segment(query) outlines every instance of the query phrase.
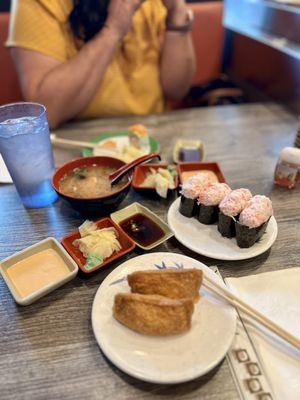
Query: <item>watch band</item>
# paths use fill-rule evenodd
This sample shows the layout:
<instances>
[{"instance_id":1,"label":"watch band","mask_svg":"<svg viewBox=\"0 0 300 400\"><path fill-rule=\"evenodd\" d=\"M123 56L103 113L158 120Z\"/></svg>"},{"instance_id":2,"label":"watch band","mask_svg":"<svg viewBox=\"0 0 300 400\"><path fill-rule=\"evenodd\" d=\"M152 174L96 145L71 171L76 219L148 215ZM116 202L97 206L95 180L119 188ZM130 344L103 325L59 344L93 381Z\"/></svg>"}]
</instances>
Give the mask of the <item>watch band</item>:
<instances>
[{"instance_id":1,"label":"watch band","mask_svg":"<svg viewBox=\"0 0 300 400\"><path fill-rule=\"evenodd\" d=\"M166 25L166 29L167 31L182 32L188 32L192 29L194 18L194 14L193 10L189 9L186 9L186 22L185 24L180 26L169 23L167 18Z\"/></svg>"}]
</instances>

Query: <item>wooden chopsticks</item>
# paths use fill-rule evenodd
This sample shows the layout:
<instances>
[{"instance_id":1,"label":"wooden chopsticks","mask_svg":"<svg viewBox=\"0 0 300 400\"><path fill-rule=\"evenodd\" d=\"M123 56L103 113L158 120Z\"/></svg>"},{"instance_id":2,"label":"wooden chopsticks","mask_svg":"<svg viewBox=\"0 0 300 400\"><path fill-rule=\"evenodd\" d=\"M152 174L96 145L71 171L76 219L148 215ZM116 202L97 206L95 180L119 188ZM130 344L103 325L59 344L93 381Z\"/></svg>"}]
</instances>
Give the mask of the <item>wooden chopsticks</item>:
<instances>
[{"instance_id":1,"label":"wooden chopsticks","mask_svg":"<svg viewBox=\"0 0 300 400\"><path fill-rule=\"evenodd\" d=\"M232 305L274 333L298 349L300 349L300 339L299 339L275 323L248 304L236 296L231 291L215 282L204 274L204 277L202 285L211 292Z\"/></svg>"}]
</instances>

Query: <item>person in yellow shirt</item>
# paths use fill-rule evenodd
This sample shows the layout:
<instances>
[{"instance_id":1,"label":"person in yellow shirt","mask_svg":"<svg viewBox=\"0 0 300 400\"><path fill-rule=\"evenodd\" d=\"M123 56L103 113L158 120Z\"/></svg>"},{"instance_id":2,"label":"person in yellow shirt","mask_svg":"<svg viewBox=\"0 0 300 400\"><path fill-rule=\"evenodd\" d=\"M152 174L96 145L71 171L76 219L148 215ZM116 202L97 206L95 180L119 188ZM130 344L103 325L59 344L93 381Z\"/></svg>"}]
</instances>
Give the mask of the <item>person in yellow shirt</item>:
<instances>
[{"instance_id":1,"label":"person in yellow shirt","mask_svg":"<svg viewBox=\"0 0 300 400\"><path fill-rule=\"evenodd\" d=\"M43 103L47 108L50 126L55 127L68 120L75 118L92 118L104 116L140 115L163 112L166 99L181 99L189 90L195 70L195 58L190 35L192 17L183 0L13 0L9 36L7 42L16 65L25 100Z\"/></svg>"}]
</instances>

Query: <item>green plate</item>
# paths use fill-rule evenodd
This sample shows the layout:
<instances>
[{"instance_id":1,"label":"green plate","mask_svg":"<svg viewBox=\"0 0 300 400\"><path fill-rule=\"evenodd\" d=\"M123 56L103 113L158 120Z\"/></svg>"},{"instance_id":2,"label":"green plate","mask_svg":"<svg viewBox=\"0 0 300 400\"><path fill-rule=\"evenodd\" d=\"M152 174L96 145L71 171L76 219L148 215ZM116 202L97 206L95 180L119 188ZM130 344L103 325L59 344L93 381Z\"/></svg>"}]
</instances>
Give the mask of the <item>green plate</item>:
<instances>
[{"instance_id":1,"label":"green plate","mask_svg":"<svg viewBox=\"0 0 300 400\"><path fill-rule=\"evenodd\" d=\"M128 136L129 132L127 131L116 131L114 132L109 132L103 133L100 135L91 140L91 143L97 143L97 144L107 139L116 139L117 137L121 137ZM150 150L149 153L159 151L159 145L157 141L153 138L149 137ZM83 155L86 157L93 156L93 149L90 149L86 148L84 149L83 150Z\"/></svg>"}]
</instances>

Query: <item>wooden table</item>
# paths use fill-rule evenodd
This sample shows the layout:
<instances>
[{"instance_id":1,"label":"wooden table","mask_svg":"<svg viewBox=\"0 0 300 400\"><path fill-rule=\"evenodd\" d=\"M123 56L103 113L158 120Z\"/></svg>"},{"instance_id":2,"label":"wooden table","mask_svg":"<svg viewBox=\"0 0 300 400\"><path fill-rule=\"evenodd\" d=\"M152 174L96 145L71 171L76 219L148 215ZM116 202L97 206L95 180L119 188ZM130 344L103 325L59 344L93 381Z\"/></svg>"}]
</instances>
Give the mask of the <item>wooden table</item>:
<instances>
[{"instance_id":1,"label":"wooden table","mask_svg":"<svg viewBox=\"0 0 300 400\"><path fill-rule=\"evenodd\" d=\"M232 400L238 397L226 360L209 375L185 384L172 386L159 386L135 380L118 370L103 356L94 338L91 325L91 309L94 296L101 282L112 269L124 261L122 260L88 278L79 277L31 306L21 307L16 305L2 279L0 281L0 398L15 400L23 399L38 400L68 399L72 400L101 399L189 399ZM273 186L273 172L280 149L293 144L297 126L297 119L278 105L267 103L180 111L145 118L107 119L70 124L55 132L60 136L75 139L89 139L104 131L124 128L135 122L143 122L150 128L152 133L160 142L162 155L165 160L171 161L172 148L177 138L202 139L205 143L208 160L219 162L232 188L248 187L255 193L266 194L272 198L279 229L278 238L270 251L253 259L240 262L222 262L200 256L186 249L173 239L153 250L184 253L210 265L217 265L224 276L240 276L296 266L299 256L300 188L289 191ZM49 236L61 237L78 226L82 221L73 211L60 202L45 209L25 210L11 185L0 185L0 260ZM121 207L135 201L141 202L166 219L167 203L144 198L132 190ZM55 150L57 166L67 160L79 156L77 151ZM128 258L137 255L133 253Z\"/></svg>"}]
</instances>

